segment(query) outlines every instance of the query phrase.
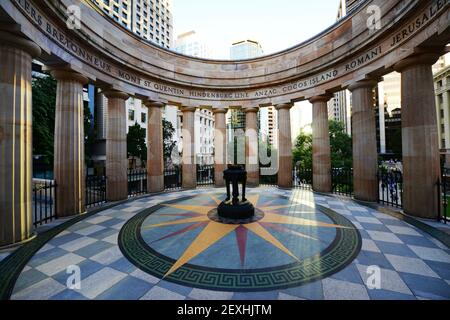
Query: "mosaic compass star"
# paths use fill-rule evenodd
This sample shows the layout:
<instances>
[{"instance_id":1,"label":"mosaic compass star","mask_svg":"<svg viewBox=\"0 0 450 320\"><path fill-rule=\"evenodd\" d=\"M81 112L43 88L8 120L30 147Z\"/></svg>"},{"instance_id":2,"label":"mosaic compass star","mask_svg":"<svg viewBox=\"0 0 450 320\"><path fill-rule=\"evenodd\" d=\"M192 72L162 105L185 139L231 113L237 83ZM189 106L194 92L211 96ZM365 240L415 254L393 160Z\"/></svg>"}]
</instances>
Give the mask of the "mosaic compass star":
<instances>
[{"instance_id":1,"label":"mosaic compass star","mask_svg":"<svg viewBox=\"0 0 450 320\"><path fill-rule=\"evenodd\" d=\"M294 286L318 279L327 274L334 273L352 261L360 249L361 243L359 233L349 220L331 210L317 206L309 201L269 194L250 194L247 198L261 214L258 220L244 224L228 224L215 221L210 215L221 202L221 196L211 193L172 201L150 208L139 214L124 225L119 236L119 246L126 257L141 269L159 278L185 285L213 290L238 291L257 291Z\"/></svg>"},{"instance_id":2,"label":"mosaic compass star","mask_svg":"<svg viewBox=\"0 0 450 320\"><path fill-rule=\"evenodd\" d=\"M308 226L330 228L349 228L341 225L318 222L318 221L283 215L278 212L281 209L287 209L291 207L292 203L285 205L275 205L259 204L260 195L251 195L248 199L254 206L264 213L264 217L260 221L252 223L238 225L222 223L210 220L208 213L214 210L221 202L215 195L209 195L214 202L215 206L203 205L175 204L168 204L164 206L189 212L191 213L163 213L164 216L187 217L182 219L151 225L143 226L143 230L158 228L176 225L184 225L188 224L188 226L182 229L171 233L155 241L160 241L200 228L204 228L201 232L167 273L165 277L171 274L232 232L236 234L237 245L240 254L241 264L245 265L246 245L249 231L263 239L295 260L300 261L292 252L275 237L271 233L268 229L271 228L281 232L290 233L299 237L305 238L317 241L319 240L311 236L293 230L282 226L285 225L293 225Z\"/></svg>"}]
</instances>

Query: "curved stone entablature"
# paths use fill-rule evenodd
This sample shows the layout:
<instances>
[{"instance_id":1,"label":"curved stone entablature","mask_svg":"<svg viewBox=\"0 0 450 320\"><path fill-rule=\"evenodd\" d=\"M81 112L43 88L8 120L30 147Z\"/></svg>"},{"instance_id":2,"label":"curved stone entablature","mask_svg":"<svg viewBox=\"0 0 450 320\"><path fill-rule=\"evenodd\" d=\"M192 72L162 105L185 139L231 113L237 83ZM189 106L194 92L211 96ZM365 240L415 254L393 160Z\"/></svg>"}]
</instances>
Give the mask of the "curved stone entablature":
<instances>
[{"instance_id":1,"label":"curved stone entablature","mask_svg":"<svg viewBox=\"0 0 450 320\"><path fill-rule=\"evenodd\" d=\"M14 29L40 46L44 52L40 58L47 64L66 63L98 84L151 100L187 106L206 107L218 107L267 105L292 102L339 90L358 80L370 77L378 77L393 70L394 64L412 54L421 47L442 48L450 41L450 17L448 0L411 1L399 0L368 0L346 18L312 39L282 52L255 59L239 61L206 60L184 56L161 48L145 41L105 16L88 1L65 0L54 1L9 0L0 2L0 15L4 28ZM74 4L81 6L81 28L72 30L66 26L67 17L66 12L67 7ZM366 25L374 13L371 6L379 7L381 28L373 30ZM6 21L16 23L14 27L4 26Z\"/></svg>"}]
</instances>

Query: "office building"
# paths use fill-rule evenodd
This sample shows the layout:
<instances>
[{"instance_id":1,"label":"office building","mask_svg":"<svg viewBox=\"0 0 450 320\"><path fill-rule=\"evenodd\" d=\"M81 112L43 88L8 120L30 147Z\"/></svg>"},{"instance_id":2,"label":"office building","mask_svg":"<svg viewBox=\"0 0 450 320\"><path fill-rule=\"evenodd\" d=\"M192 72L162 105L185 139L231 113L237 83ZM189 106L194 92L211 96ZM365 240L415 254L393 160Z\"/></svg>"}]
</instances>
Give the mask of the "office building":
<instances>
[{"instance_id":1,"label":"office building","mask_svg":"<svg viewBox=\"0 0 450 320\"><path fill-rule=\"evenodd\" d=\"M95 4L107 15L123 26L144 39L156 44L167 49L171 49L173 42L172 0L90 0Z\"/></svg>"}]
</instances>

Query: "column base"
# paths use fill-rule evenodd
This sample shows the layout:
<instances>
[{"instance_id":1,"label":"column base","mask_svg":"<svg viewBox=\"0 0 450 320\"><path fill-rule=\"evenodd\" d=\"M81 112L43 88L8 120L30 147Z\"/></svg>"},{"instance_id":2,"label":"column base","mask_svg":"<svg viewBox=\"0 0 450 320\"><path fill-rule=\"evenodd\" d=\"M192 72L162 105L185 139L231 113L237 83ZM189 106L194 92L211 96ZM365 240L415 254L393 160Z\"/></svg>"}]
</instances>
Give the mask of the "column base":
<instances>
[{"instance_id":1,"label":"column base","mask_svg":"<svg viewBox=\"0 0 450 320\"><path fill-rule=\"evenodd\" d=\"M148 176L147 179L147 189L149 193L160 193L164 191L165 190L164 181L164 176Z\"/></svg>"},{"instance_id":2,"label":"column base","mask_svg":"<svg viewBox=\"0 0 450 320\"><path fill-rule=\"evenodd\" d=\"M32 232L34 233L27 239L11 244L0 246L0 253L3 251L8 251L12 249L14 249L27 243L32 241L33 240L37 237L37 233L36 232Z\"/></svg>"}]
</instances>

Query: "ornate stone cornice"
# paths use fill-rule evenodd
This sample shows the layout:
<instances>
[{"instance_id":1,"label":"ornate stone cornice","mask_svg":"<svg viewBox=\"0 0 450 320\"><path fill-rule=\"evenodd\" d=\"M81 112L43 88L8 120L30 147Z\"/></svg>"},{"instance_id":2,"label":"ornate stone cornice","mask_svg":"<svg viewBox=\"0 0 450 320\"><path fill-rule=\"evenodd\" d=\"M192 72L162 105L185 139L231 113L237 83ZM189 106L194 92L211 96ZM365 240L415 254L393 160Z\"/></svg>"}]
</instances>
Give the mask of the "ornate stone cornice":
<instances>
[{"instance_id":1,"label":"ornate stone cornice","mask_svg":"<svg viewBox=\"0 0 450 320\"><path fill-rule=\"evenodd\" d=\"M41 51L40 47L33 42L18 35L10 32L9 31L1 30L0 28L0 42L4 45L9 45L13 47L21 49L28 53L33 58L37 57L41 55Z\"/></svg>"},{"instance_id":2,"label":"ornate stone cornice","mask_svg":"<svg viewBox=\"0 0 450 320\"><path fill-rule=\"evenodd\" d=\"M292 108L294 104L292 103L284 103L280 104L273 106L278 110L287 109L285 110L290 110Z\"/></svg>"},{"instance_id":3,"label":"ornate stone cornice","mask_svg":"<svg viewBox=\"0 0 450 320\"><path fill-rule=\"evenodd\" d=\"M121 91L111 89L107 89L102 92L108 99L121 99L126 100L130 97L129 96L128 94Z\"/></svg>"},{"instance_id":4,"label":"ornate stone cornice","mask_svg":"<svg viewBox=\"0 0 450 320\"><path fill-rule=\"evenodd\" d=\"M358 81L350 85L348 88L349 91L352 91L356 89L363 88L367 88L372 89L379 83L375 80L369 79L364 80Z\"/></svg>"},{"instance_id":5,"label":"ornate stone cornice","mask_svg":"<svg viewBox=\"0 0 450 320\"><path fill-rule=\"evenodd\" d=\"M149 100L143 100L143 104L148 108L163 108L167 105L163 104L165 103L153 101Z\"/></svg>"},{"instance_id":6,"label":"ornate stone cornice","mask_svg":"<svg viewBox=\"0 0 450 320\"><path fill-rule=\"evenodd\" d=\"M198 107L185 106L181 106L180 109L183 113L188 112L196 112L197 108Z\"/></svg>"},{"instance_id":7,"label":"ornate stone cornice","mask_svg":"<svg viewBox=\"0 0 450 320\"><path fill-rule=\"evenodd\" d=\"M397 72L401 72L411 67L419 65L426 65L431 66L436 63L441 55L441 54L433 52L428 52L430 53L421 53L413 55L395 64L394 68Z\"/></svg>"},{"instance_id":8,"label":"ornate stone cornice","mask_svg":"<svg viewBox=\"0 0 450 320\"><path fill-rule=\"evenodd\" d=\"M214 114L226 114L228 111L228 109L222 108L213 108L212 111Z\"/></svg>"},{"instance_id":9,"label":"ornate stone cornice","mask_svg":"<svg viewBox=\"0 0 450 320\"><path fill-rule=\"evenodd\" d=\"M310 98L309 101L309 102L313 104L313 103L320 102L328 102L333 96L330 94L325 94L323 95L315 96Z\"/></svg>"},{"instance_id":10,"label":"ornate stone cornice","mask_svg":"<svg viewBox=\"0 0 450 320\"><path fill-rule=\"evenodd\" d=\"M259 111L259 107L251 107L247 108L242 108L242 111L247 114L248 113L257 113Z\"/></svg>"}]
</instances>

